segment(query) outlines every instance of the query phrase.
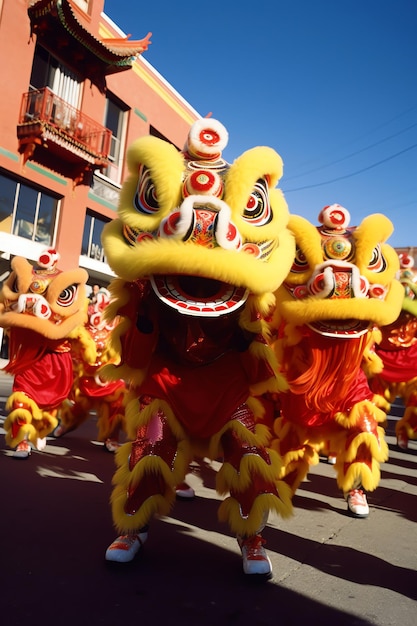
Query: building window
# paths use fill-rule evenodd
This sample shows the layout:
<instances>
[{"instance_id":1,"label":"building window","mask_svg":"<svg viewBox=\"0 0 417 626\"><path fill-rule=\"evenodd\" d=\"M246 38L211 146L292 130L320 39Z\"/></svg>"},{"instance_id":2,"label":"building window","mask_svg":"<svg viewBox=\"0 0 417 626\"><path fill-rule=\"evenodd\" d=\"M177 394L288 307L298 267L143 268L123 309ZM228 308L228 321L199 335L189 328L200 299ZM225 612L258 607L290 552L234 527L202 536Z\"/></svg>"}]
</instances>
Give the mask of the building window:
<instances>
[{"instance_id":1,"label":"building window","mask_svg":"<svg viewBox=\"0 0 417 626\"><path fill-rule=\"evenodd\" d=\"M110 151L108 158L111 164L103 171L104 175L114 182L120 183L121 179L126 129L127 113L128 108L113 96L107 95L105 113L104 126L112 132Z\"/></svg>"},{"instance_id":2,"label":"building window","mask_svg":"<svg viewBox=\"0 0 417 626\"><path fill-rule=\"evenodd\" d=\"M173 143L170 139L161 133L154 127L150 124L149 133L149 134L165 141L172 144L179 151L182 149L180 148L174 144Z\"/></svg>"},{"instance_id":3,"label":"building window","mask_svg":"<svg viewBox=\"0 0 417 626\"><path fill-rule=\"evenodd\" d=\"M9 178L0 173L0 230L9 233L49 246L53 244L55 227L57 217L59 202L57 198L37 189Z\"/></svg>"},{"instance_id":4,"label":"building window","mask_svg":"<svg viewBox=\"0 0 417 626\"><path fill-rule=\"evenodd\" d=\"M75 4L79 6L84 12L88 14L89 12L89 4L90 4L89 0L74 0Z\"/></svg>"},{"instance_id":5,"label":"building window","mask_svg":"<svg viewBox=\"0 0 417 626\"><path fill-rule=\"evenodd\" d=\"M56 95L75 108L79 106L82 84L75 75L66 67L61 64L40 45L36 45L30 81L30 88L38 90L48 86L53 92Z\"/></svg>"},{"instance_id":6,"label":"building window","mask_svg":"<svg viewBox=\"0 0 417 626\"><path fill-rule=\"evenodd\" d=\"M16 182L13 180L0 174L0 231L8 233L12 232L13 217L15 204L16 192Z\"/></svg>"},{"instance_id":7,"label":"building window","mask_svg":"<svg viewBox=\"0 0 417 626\"><path fill-rule=\"evenodd\" d=\"M89 211L87 211L84 228L82 243L82 250L81 254L98 261L106 262L103 248L101 242L102 231L105 225L110 220L106 220Z\"/></svg>"}]
</instances>

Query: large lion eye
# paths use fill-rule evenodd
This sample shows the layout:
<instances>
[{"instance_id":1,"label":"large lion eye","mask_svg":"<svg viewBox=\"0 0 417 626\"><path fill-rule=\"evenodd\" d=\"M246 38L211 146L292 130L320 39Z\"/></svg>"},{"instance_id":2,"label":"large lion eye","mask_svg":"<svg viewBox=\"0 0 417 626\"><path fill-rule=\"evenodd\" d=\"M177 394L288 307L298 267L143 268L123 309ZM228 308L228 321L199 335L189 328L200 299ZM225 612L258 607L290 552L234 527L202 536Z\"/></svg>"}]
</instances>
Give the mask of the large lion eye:
<instances>
[{"instance_id":1,"label":"large lion eye","mask_svg":"<svg viewBox=\"0 0 417 626\"><path fill-rule=\"evenodd\" d=\"M71 305L76 301L78 289L78 285L74 284L69 286L62 291L59 296L57 300L57 304L63 307L67 307Z\"/></svg>"},{"instance_id":2,"label":"large lion eye","mask_svg":"<svg viewBox=\"0 0 417 626\"><path fill-rule=\"evenodd\" d=\"M306 258L304 254L301 249L297 246L295 256L292 267L291 268L291 272L296 273L300 273L305 272L308 268L309 266Z\"/></svg>"},{"instance_id":3,"label":"large lion eye","mask_svg":"<svg viewBox=\"0 0 417 626\"><path fill-rule=\"evenodd\" d=\"M139 172L137 189L134 198L134 205L138 212L147 215L156 213L159 209L159 205L158 203L156 189L151 177L149 169L143 165L139 165Z\"/></svg>"},{"instance_id":4,"label":"large lion eye","mask_svg":"<svg viewBox=\"0 0 417 626\"><path fill-rule=\"evenodd\" d=\"M266 182L264 179L259 179L255 185L250 195L246 206L243 213L243 219L254 226L261 226L270 222L272 218L272 214Z\"/></svg>"},{"instance_id":5,"label":"large lion eye","mask_svg":"<svg viewBox=\"0 0 417 626\"><path fill-rule=\"evenodd\" d=\"M374 272L383 272L386 268L386 262L379 245L377 245L373 250L371 259L368 265L368 269Z\"/></svg>"}]
</instances>

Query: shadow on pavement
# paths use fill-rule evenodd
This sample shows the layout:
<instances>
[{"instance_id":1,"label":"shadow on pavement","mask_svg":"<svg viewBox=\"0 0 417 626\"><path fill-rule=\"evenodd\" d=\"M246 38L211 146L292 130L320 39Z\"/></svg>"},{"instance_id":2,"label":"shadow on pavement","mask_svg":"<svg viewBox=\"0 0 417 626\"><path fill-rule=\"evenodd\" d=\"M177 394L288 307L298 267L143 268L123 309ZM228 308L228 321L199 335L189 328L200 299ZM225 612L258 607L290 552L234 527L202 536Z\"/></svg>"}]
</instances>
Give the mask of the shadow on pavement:
<instances>
[{"instance_id":1,"label":"shadow on pavement","mask_svg":"<svg viewBox=\"0 0 417 626\"><path fill-rule=\"evenodd\" d=\"M218 501L213 491L213 497L199 497L194 502L177 502L171 518L155 520L143 551L133 563L120 566L105 564L104 551L114 537L109 502L114 465L114 458L94 442L95 426L90 421L78 430L59 440L49 440L46 450L41 453L34 452L28 460L16 461L5 448L4 435L0 435L0 470L2 489L2 512L0 520L2 623L6 626L118 626L122 624L158 625L164 623L185 626L298 626L305 623L311 626L365 626L371 622L325 605L319 598L312 599L272 582L256 584L244 576L241 570L241 558L235 541L217 521ZM269 549L332 575L366 585L387 586L416 599L417 580L416 574L349 547L322 544L273 528L266 528L265 533ZM213 490L215 475L210 468L203 465L199 469L205 488ZM310 489L329 488L330 483L313 478ZM335 481L329 490L337 497Z\"/></svg>"}]
</instances>

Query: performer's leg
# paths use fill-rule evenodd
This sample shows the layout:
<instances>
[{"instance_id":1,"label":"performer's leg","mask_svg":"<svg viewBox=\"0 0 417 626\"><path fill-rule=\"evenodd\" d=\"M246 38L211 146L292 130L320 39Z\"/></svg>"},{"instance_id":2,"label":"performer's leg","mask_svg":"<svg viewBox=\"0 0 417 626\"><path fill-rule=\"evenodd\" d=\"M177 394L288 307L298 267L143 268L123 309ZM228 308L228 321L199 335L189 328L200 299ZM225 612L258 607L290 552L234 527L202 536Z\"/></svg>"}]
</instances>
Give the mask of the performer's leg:
<instances>
[{"instance_id":1,"label":"performer's leg","mask_svg":"<svg viewBox=\"0 0 417 626\"><path fill-rule=\"evenodd\" d=\"M13 457L19 459L27 459L31 452L31 444L39 450L42 450L46 444L46 436L51 433L58 423L54 412L46 412L39 408L35 401L30 398L23 392L17 391L11 394L6 403L6 410L9 412L4 424L7 445L15 449Z\"/></svg>"},{"instance_id":2,"label":"performer's leg","mask_svg":"<svg viewBox=\"0 0 417 626\"><path fill-rule=\"evenodd\" d=\"M396 429L397 445L403 449L407 449L409 440L417 440L417 379L412 379L405 387L404 399L405 409L403 417L396 423Z\"/></svg>"},{"instance_id":3,"label":"performer's leg","mask_svg":"<svg viewBox=\"0 0 417 626\"><path fill-rule=\"evenodd\" d=\"M116 454L116 463L118 467L113 481L115 485L111 499L114 525L121 535L109 547L106 552L106 560L120 562L132 561L146 539L149 522L155 514L164 515L168 514L175 499L175 486L183 480L190 460L189 445L181 428L167 405L160 401L146 398L141 400L136 437L134 441L123 444ZM128 406L137 406L136 400Z\"/></svg>"},{"instance_id":4,"label":"performer's leg","mask_svg":"<svg viewBox=\"0 0 417 626\"><path fill-rule=\"evenodd\" d=\"M58 415L59 424L54 431L54 436L58 438L76 429L84 423L89 416L89 401L85 398L81 397L76 400L66 399L59 408Z\"/></svg>"},{"instance_id":5,"label":"performer's leg","mask_svg":"<svg viewBox=\"0 0 417 626\"><path fill-rule=\"evenodd\" d=\"M312 437L314 433L314 429L309 429L301 426L282 416L275 419L273 426L274 436L271 443L271 448L276 451L282 461L282 465L280 473L280 478L288 484L291 489L292 494L294 494L307 475L311 466L319 463L319 453L320 445L316 442L312 442Z\"/></svg>"},{"instance_id":6,"label":"performer's leg","mask_svg":"<svg viewBox=\"0 0 417 626\"><path fill-rule=\"evenodd\" d=\"M111 453L115 453L120 448L121 442L121 434L125 428L125 414L124 401L126 393L124 385L112 393L100 399L96 404L96 410L98 417L97 425L98 429L98 440L104 442L104 450Z\"/></svg>"},{"instance_id":7,"label":"performer's leg","mask_svg":"<svg viewBox=\"0 0 417 626\"><path fill-rule=\"evenodd\" d=\"M272 450L267 450L257 436L254 415L245 403L238 409L221 436L221 443L224 461L217 477L217 490L221 493L231 493L219 508L219 518L228 523L231 529L238 536L238 542L242 552L244 573L267 576L272 574L271 563L263 547L265 542L261 535L271 510L285 517L292 513L290 487L278 479L280 469L279 456Z\"/></svg>"},{"instance_id":8,"label":"performer's leg","mask_svg":"<svg viewBox=\"0 0 417 626\"><path fill-rule=\"evenodd\" d=\"M366 400L355 405L347 416L340 413L335 416L336 421L345 428L345 442L343 448L339 453L335 467L337 474L338 486L343 490L348 508L348 513L354 517L361 518L366 517L369 513L369 508L364 490L369 491L375 490L379 483L380 477L380 464L388 459L388 449L383 428L377 425L385 422L385 412L378 408L372 403Z\"/></svg>"}]
</instances>

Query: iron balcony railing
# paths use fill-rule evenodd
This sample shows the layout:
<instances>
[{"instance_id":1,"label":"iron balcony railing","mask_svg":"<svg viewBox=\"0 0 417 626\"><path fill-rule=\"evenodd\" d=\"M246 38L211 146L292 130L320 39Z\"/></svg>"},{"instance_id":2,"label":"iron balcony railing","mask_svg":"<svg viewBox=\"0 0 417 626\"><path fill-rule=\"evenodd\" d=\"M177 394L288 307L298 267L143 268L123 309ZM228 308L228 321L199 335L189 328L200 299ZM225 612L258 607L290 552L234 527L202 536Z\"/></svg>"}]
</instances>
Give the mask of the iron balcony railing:
<instances>
[{"instance_id":1,"label":"iron balcony railing","mask_svg":"<svg viewBox=\"0 0 417 626\"><path fill-rule=\"evenodd\" d=\"M51 132L55 132L63 138L75 143L87 152L98 157L103 160L107 160L109 153L112 134L110 130L104 127L53 93L49 87L37 90L32 90L23 94L19 122L20 136L26 124L29 133L31 125L38 124L44 125Z\"/></svg>"}]
</instances>

